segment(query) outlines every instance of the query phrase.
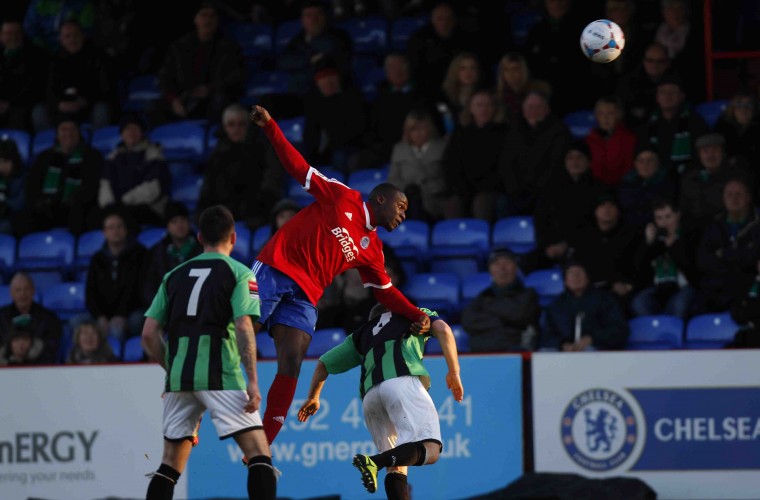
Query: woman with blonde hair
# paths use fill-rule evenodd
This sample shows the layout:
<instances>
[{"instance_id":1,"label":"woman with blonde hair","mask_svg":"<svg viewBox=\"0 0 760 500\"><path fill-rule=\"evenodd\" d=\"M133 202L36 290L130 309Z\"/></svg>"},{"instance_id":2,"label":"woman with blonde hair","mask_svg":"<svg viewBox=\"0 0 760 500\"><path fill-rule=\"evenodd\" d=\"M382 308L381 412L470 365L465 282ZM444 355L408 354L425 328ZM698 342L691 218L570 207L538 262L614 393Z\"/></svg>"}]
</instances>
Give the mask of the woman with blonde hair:
<instances>
[{"instance_id":1,"label":"woman with blonde hair","mask_svg":"<svg viewBox=\"0 0 760 500\"><path fill-rule=\"evenodd\" d=\"M463 52L453 58L448 68L447 74L442 84L442 98L438 105L438 109L443 117L446 133L451 133L455 127L459 125L460 115L470 98L482 81L482 75L479 61L473 53Z\"/></svg>"},{"instance_id":2,"label":"woman with blonde hair","mask_svg":"<svg viewBox=\"0 0 760 500\"><path fill-rule=\"evenodd\" d=\"M91 364L117 362L118 360L105 336L104 332L98 328L97 324L91 321L85 321L77 325L74 333L72 347L66 359L66 364Z\"/></svg>"},{"instance_id":3,"label":"woman with blonde hair","mask_svg":"<svg viewBox=\"0 0 760 500\"><path fill-rule=\"evenodd\" d=\"M442 159L447 140L438 136L436 127L431 116L425 110L414 110L408 114L404 122L402 138L394 147L392 153L388 181L404 191L409 201L408 218L437 220L442 217L446 191L446 186L443 174Z\"/></svg>"}]
</instances>

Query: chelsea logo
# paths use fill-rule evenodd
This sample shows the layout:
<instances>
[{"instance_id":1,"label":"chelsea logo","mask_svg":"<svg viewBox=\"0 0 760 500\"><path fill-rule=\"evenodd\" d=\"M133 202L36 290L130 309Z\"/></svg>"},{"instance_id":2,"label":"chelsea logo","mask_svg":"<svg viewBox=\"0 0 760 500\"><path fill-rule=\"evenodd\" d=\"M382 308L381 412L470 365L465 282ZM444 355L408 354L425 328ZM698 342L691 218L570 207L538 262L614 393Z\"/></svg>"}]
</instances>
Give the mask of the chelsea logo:
<instances>
[{"instance_id":1,"label":"chelsea logo","mask_svg":"<svg viewBox=\"0 0 760 500\"><path fill-rule=\"evenodd\" d=\"M563 412L561 423L561 437L563 446L571 458L582 467L591 471L602 472L617 468L629 459L639 438L639 432L636 417L629 403L618 394L610 390L598 388L588 390L573 398Z\"/></svg>"}]
</instances>

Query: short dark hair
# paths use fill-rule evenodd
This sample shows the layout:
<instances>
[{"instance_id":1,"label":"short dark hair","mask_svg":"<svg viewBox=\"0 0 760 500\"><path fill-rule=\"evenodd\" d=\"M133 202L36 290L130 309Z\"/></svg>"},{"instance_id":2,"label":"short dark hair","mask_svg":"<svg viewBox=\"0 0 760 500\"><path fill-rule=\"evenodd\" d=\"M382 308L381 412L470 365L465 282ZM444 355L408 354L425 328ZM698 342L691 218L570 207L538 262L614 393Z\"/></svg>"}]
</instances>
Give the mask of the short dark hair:
<instances>
[{"instance_id":1,"label":"short dark hair","mask_svg":"<svg viewBox=\"0 0 760 500\"><path fill-rule=\"evenodd\" d=\"M371 310L369 315L369 319L371 319L384 313L388 311L388 308L382 304L380 303L376 303Z\"/></svg>"},{"instance_id":2,"label":"short dark hair","mask_svg":"<svg viewBox=\"0 0 760 500\"><path fill-rule=\"evenodd\" d=\"M669 197L664 196L660 197L656 197L652 202L652 211L660 210L666 208L671 208L673 212L680 212L680 209L678 205L675 200Z\"/></svg>"},{"instance_id":3,"label":"short dark hair","mask_svg":"<svg viewBox=\"0 0 760 500\"><path fill-rule=\"evenodd\" d=\"M392 195L397 192L402 192L402 190L393 184L385 182L377 185L371 191L369 195L369 199L375 199L378 195L382 195L388 197Z\"/></svg>"},{"instance_id":4,"label":"short dark hair","mask_svg":"<svg viewBox=\"0 0 760 500\"><path fill-rule=\"evenodd\" d=\"M235 221L232 212L226 207L222 205L216 205L206 208L201 214L199 220L199 228L205 244L213 246L218 244L227 239L234 230Z\"/></svg>"}]
</instances>

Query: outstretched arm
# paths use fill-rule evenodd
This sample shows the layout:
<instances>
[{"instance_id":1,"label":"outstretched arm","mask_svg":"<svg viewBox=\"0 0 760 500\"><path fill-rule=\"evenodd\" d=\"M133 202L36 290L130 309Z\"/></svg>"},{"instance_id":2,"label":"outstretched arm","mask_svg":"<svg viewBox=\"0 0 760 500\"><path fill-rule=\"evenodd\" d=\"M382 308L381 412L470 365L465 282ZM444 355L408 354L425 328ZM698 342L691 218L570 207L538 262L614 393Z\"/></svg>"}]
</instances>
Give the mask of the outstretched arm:
<instances>
[{"instance_id":1,"label":"outstretched arm","mask_svg":"<svg viewBox=\"0 0 760 500\"><path fill-rule=\"evenodd\" d=\"M299 421L304 422L312 415L317 412L320 406L320 394L328 375L325 365L322 361L318 361L310 385L309 392L307 398L302 405L298 413L297 417Z\"/></svg>"},{"instance_id":2,"label":"outstretched arm","mask_svg":"<svg viewBox=\"0 0 760 500\"><path fill-rule=\"evenodd\" d=\"M166 370L165 351L165 345L161 334L162 328L160 323L155 319L151 317L146 317L142 333L142 346L147 355L150 360L157 362Z\"/></svg>"},{"instance_id":3,"label":"outstretched arm","mask_svg":"<svg viewBox=\"0 0 760 500\"><path fill-rule=\"evenodd\" d=\"M238 348L242 363L248 379L247 388L247 392L249 399L243 410L249 413L252 413L258 410L262 397L259 389L258 382L256 364L257 350L253 324L250 316L246 315L235 319L235 331Z\"/></svg>"},{"instance_id":4,"label":"outstretched arm","mask_svg":"<svg viewBox=\"0 0 760 500\"><path fill-rule=\"evenodd\" d=\"M416 307L394 286L384 288L373 288L373 294L377 300L392 312L403 316L412 321L412 329L415 333L420 334L426 333L430 328L430 318L425 314L421 314L421 311Z\"/></svg>"},{"instance_id":5,"label":"outstretched arm","mask_svg":"<svg viewBox=\"0 0 760 500\"><path fill-rule=\"evenodd\" d=\"M249 116L251 121L262 128L272 145L280 161L287 172L291 176L302 185L306 185L306 179L310 169L309 165L300 153L290 143L284 135L275 121L266 109L257 105L252 108Z\"/></svg>"},{"instance_id":6,"label":"outstretched arm","mask_svg":"<svg viewBox=\"0 0 760 500\"><path fill-rule=\"evenodd\" d=\"M456 401L461 402L463 398L463 388L460 376L460 369L458 361L458 354L455 339L452 331L449 325L443 320L438 319L433 322L431 329L431 334L439 341L448 368L448 372L446 376L447 387L451 390L453 396Z\"/></svg>"}]
</instances>

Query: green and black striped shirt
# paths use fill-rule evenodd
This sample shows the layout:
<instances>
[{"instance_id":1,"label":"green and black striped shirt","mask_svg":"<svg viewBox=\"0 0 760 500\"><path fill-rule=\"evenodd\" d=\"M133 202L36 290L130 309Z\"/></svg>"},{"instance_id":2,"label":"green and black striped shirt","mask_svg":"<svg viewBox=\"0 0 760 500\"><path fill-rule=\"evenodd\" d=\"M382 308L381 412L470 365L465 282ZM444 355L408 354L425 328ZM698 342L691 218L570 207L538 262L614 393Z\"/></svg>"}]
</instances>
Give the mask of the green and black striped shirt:
<instances>
[{"instance_id":1,"label":"green and black striped shirt","mask_svg":"<svg viewBox=\"0 0 760 500\"><path fill-rule=\"evenodd\" d=\"M255 321L260 313L258 290L255 278L251 270L239 262L225 255L217 253L203 253L175 268L164 276L161 286L145 316L153 318L163 326L167 337L166 365L167 371L165 392L205 390L245 390L246 382L240 367L241 360L237 345L234 323L234 319L247 315Z\"/></svg>"},{"instance_id":2,"label":"green and black striped shirt","mask_svg":"<svg viewBox=\"0 0 760 500\"><path fill-rule=\"evenodd\" d=\"M430 385L430 376L422 361L425 343L430 337L428 333L421 335L412 334L410 329L411 321L400 315L387 312L372 319L348 336L344 342L322 355L319 359L324 364L328 374L336 374L345 372L357 366L361 366L360 395L362 399L372 387L392 378L409 375L420 377L427 389ZM436 312L421 308L421 311L430 316L431 323L439 318Z\"/></svg>"}]
</instances>

